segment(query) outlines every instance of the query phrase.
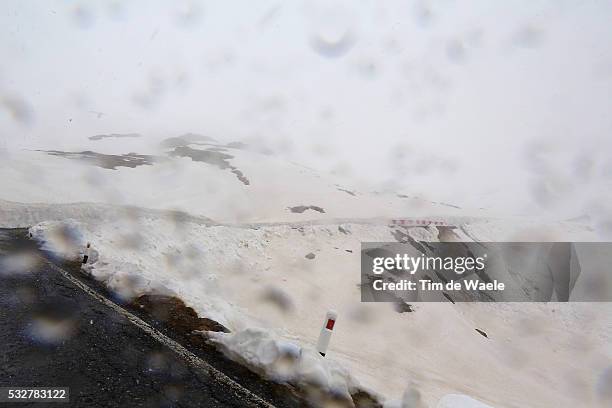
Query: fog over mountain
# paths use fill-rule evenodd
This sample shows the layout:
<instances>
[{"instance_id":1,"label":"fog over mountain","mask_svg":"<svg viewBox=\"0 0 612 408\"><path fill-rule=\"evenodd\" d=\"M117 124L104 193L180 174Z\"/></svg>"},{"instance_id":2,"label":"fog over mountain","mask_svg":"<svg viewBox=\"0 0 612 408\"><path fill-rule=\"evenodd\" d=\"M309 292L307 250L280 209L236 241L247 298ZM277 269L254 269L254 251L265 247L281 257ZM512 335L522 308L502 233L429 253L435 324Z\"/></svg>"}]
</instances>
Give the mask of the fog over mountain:
<instances>
[{"instance_id":1,"label":"fog over mountain","mask_svg":"<svg viewBox=\"0 0 612 408\"><path fill-rule=\"evenodd\" d=\"M609 112L612 89L612 51L609 46L611 5L606 2L523 2L493 5L486 1L472 1L468 7L455 1L324 2L189 2L30 2L6 1L0 20L0 50L5 59L0 71L0 147L79 151L87 137L103 134L138 134L160 139L191 132L214 137L222 142L245 141L259 149L325 172L331 171L348 185L413 194L475 208L484 207L514 214L556 214L562 218L588 215L603 234L610 234L609 190L612 173Z\"/></svg>"},{"instance_id":2,"label":"fog over mountain","mask_svg":"<svg viewBox=\"0 0 612 408\"><path fill-rule=\"evenodd\" d=\"M0 301L9 311L0 322L9 348L24 355L55 350L12 334L31 331L30 312L55 291L66 301L88 297L53 317L82 323L36 325L32 339L54 340L79 381L96 381L84 356L66 350L73 343L105 362L120 336L133 363L126 379L152 376L133 356L147 355L138 342L154 343L192 368L214 366L225 377L219 394L241 406L232 388L255 384L280 387L260 396L267 401L287 385L314 406L406 408L567 407L609 407L612 400L612 315L610 263L611 254L605 243L612 237L612 24L611 2L447 0L331 1L7 1L0 13ZM392 265L363 278L364 263L386 262L406 247L405 258L442 260L436 248L461 256L461 265L410 270ZM378 291L373 282L395 288L412 275L438 287L434 292ZM82 384L70 383L77 401L102 405L112 392L130 403L134 397L111 389L84 398ZM179 386L160 387L162 404L196 405ZM40 374L21 361L10 366L16 375ZM107 366L103 381L118 379L120 361ZM134 336L114 324L113 313L126 317ZM466 268L466 261L481 259L482 269ZM177 378L162 369L160 384ZM80 313L96 311L96 321Z\"/></svg>"}]
</instances>

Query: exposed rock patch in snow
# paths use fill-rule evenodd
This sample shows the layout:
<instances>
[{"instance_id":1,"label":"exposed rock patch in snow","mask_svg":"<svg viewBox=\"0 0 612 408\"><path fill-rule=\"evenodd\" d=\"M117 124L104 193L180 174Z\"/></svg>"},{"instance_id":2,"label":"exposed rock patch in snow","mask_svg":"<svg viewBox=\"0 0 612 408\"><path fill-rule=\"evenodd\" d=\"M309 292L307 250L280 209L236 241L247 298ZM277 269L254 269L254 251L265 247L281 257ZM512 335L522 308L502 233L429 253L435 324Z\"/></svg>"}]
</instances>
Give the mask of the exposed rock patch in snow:
<instances>
[{"instance_id":1,"label":"exposed rock patch in snow","mask_svg":"<svg viewBox=\"0 0 612 408\"><path fill-rule=\"evenodd\" d=\"M344 188L338 187L337 186L337 190L340 191L344 192L350 195L355 197L357 194L353 191Z\"/></svg>"},{"instance_id":2,"label":"exposed rock patch in snow","mask_svg":"<svg viewBox=\"0 0 612 408\"><path fill-rule=\"evenodd\" d=\"M176 137L170 137L163 140L160 143L161 146L167 148L172 148L180 146L186 146L190 144L196 144L204 142L216 142L216 140L212 137L194 133L186 133Z\"/></svg>"},{"instance_id":3,"label":"exposed rock patch in snow","mask_svg":"<svg viewBox=\"0 0 612 408\"><path fill-rule=\"evenodd\" d=\"M325 213L325 210L321 207L313 205L307 205L309 206L304 205L300 205L300 206L287 207L293 213L303 213L308 210L316 211L317 212L321 213Z\"/></svg>"},{"instance_id":4,"label":"exposed rock patch in snow","mask_svg":"<svg viewBox=\"0 0 612 408\"><path fill-rule=\"evenodd\" d=\"M186 146L179 146L169 153L170 155L176 157L188 157L195 161L207 163L216 166L221 169L228 169L245 185L249 185L250 182L243 172L229 162L233 157L232 155L219 151L219 149L209 148L204 150L196 149Z\"/></svg>"},{"instance_id":5,"label":"exposed rock patch in snow","mask_svg":"<svg viewBox=\"0 0 612 408\"><path fill-rule=\"evenodd\" d=\"M344 234L350 234L350 231L342 226L343 225L339 225L338 227L338 231Z\"/></svg>"},{"instance_id":6,"label":"exposed rock patch in snow","mask_svg":"<svg viewBox=\"0 0 612 408\"><path fill-rule=\"evenodd\" d=\"M113 155L98 153L93 151L67 152L54 150L44 151L45 153L50 155L72 159L80 160L93 165L106 169L116 170L119 167L124 167L133 168L145 165L152 165L155 161L160 159L147 155L142 155L134 153L130 153L121 155Z\"/></svg>"},{"instance_id":7,"label":"exposed rock patch in snow","mask_svg":"<svg viewBox=\"0 0 612 408\"><path fill-rule=\"evenodd\" d=\"M182 300L174 296L154 295L147 294L138 296L129 305L135 309L148 312L154 319L165 324L180 334L189 335L194 331L217 332L229 333L229 329L211 319L201 317L190 307L186 306Z\"/></svg>"},{"instance_id":8,"label":"exposed rock patch in snow","mask_svg":"<svg viewBox=\"0 0 612 408\"><path fill-rule=\"evenodd\" d=\"M475 330L484 337L487 338L488 338L488 336L486 332L480 329L476 328Z\"/></svg>"},{"instance_id":9,"label":"exposed rock patch in snow","mask_svg":"<svg viewBox=\"0 0 612 408\"><path fill-rule=\"evenodd\" d=\"M219 146L227 150L207 154L226 154L233 157L228 162L235 172L224 164L220 167L182 157L168 156L169 150L145 144L138 138L127 138L118 143L109 138L93 142L85 149L69 150L73 152L93 151L107 155L120 157L128 152L159 159L150 164L133 167L117 166L112 170L77 159L73 160L37 151L6 151L0 162L0 173L4 181L0 199L26 203L64 203L87 202L118 204L169 210L178 210L228 223L300 221L343 219L372 219L387 220L394 218L427 216L456 217L455 223L493 215L479 210L470 213L430 202L424 198L400 199L393 194L362 193L355 197L337 189L336 185L309 169L280 159L227 145ZM307 206L312 203L325 211L305 210L301 213L294 213L286 208L300 204ZM206 146L190 143L186 147L199 153L211 148L210 142ZM235 181L239 177L248 178L249 185Z\"/></svg>"}]
</instances>

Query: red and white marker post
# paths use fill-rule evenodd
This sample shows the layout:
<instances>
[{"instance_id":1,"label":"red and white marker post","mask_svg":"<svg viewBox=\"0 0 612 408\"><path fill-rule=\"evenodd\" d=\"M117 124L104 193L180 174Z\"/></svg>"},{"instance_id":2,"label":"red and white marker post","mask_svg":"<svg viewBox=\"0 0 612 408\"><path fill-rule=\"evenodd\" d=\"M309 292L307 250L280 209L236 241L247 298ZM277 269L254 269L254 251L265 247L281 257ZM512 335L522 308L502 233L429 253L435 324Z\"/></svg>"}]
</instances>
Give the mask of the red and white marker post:
<instances>
[{"instance_id":1,"label":"red and white marker post","mask_svg":"<svg viewBox=\"0 0 612 408\"><path fill-rule=\"evenodd\" d=\"M325 357L329 344L335 323L337 319L337 312L331 310L326 313L326 318L323 326L321 330L319 338L316 347L319 354Z\"/></svg>"},{"instance_id":2,"label":"red and white marker post","mask_svg":"<svg viewBox=\"0 0 612 408\"><path fill-rule=\"evenodd\" d=\"M86 264L90 254L90 246L91 246L90 242L87 242L83 257L82 264Z\"/></svg>"}]
</instances>

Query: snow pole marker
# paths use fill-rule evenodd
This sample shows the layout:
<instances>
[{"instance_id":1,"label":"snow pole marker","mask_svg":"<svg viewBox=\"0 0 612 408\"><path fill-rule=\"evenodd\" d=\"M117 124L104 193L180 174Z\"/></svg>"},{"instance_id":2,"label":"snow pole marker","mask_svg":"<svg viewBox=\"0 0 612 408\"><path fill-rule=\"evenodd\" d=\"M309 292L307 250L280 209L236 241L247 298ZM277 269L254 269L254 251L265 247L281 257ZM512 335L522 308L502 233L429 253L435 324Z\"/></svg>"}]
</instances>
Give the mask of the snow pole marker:
<instances>
[{"instance_id":1,"label":"snow pole marker","mask_svg":"<svg viewBox=\"0 0 612 408\"><path fill-rule=\"evenodd\" d=\"M90 246L91 246L90 242L87 242L86 247L83 258L82 263L82 264L86 264L89 257L90 251Z\"/></svg>"},{"instance_id":2,"label":"snow pole marker","mask_svg":"<svg viewBox=\"0 0 612 408\"><path fill-rule=\"evenodd\" d=\"M335 323L337 319L337 314L334 310L329 310L326 314L324 325L321 330L316 347L318 352L321 356L325 357L329 344Z\"/></svg>"}]
</instances>

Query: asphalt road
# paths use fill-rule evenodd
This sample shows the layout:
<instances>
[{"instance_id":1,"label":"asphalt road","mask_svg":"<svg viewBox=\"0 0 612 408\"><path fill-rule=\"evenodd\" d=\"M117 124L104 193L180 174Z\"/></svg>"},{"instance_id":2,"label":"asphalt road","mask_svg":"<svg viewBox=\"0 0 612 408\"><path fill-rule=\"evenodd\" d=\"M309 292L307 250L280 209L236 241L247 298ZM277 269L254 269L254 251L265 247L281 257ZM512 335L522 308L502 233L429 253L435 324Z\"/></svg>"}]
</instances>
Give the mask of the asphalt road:
<instances>
[{"instance_id":1,"label":"asphalt road","mask_svg":"<svg viewBox=\"0 0 612 408\"><path fill-rule=\"evenodd\" d=\"M145 331L116 310L99 301L73 283L48 263L41 260L34 265L24 264L23 259L36 259L22 254L40 254L33 242L27 239L25 229L0 230L0 387L70 387L70 400L68 404L32 402L8 403L7 406L141 407L239 407L254 406L253 402L210 373L198 367ZM245 387L275 406L297 406L302 404L294 395L259 378L249 371L223 359L218 353L209 352L216 368L223 372L225 367L233 381L244 381Z\"/></svg>"}]
</instances>

